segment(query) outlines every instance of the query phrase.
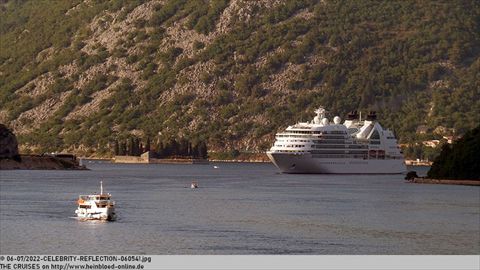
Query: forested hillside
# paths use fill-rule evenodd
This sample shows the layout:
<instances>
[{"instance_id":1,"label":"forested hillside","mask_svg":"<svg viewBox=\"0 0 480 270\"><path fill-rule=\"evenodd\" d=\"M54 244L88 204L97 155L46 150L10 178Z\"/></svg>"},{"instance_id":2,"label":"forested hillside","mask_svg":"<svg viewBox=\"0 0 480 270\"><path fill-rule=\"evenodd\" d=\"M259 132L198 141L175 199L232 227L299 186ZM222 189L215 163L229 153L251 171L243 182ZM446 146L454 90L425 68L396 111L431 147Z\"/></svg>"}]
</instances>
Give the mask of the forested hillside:
<instances>
[{"instance_id":1,"label":"forested hillside","mask_svg":"<svg viewBox=\"0 0 480 270\"><path fill-rule=\"evenodd\" d=\"M275 132L299 120L310 120L313 109L321 105L326 107L332 117L355 109L377 111L382 124L394 130L402 143L414 143L419 140L444 135L460 134L478 125L480 117L480 1L372 1L192 0L120 0L18 1L0 0L0 121L15 130L22 150L38 152L60 150L109 155L114 141L127 139L132 136L157 142L182 137L190 141L208 141L209 149L218 150L263 151L272 144ZM424 126L425 134L416 133L419 126Z\"/></svg>"}]
</instances>

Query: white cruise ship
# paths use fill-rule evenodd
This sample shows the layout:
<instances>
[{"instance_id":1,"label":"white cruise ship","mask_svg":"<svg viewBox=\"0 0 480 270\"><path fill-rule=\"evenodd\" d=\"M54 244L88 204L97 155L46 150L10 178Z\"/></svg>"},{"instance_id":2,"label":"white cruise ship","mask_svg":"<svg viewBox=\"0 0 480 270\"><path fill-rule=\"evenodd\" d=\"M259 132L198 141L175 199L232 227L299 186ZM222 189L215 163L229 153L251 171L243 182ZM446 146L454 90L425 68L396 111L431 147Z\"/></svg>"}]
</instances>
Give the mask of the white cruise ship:
<instances>
[{"instance_id":1,"label":"white cruise ship","mask_svg":"<svg viewBox=\"0 0 480 270\"><path fill-rule=\"evenodd\" d=\"M403 155L397 145L397 141L392 131L383 128L376 120L376 112L370 112L364 121L356 112L349 113L346 120L342 125L340 117L335 116L332 124L325 116L325 108L320 108L315 111L316 115L311 122L301 122L289 127L283 132L277 133L275 143L267 153L272 162L284 173L314 173L337 174L397 174L406 172L406 168Z\"/></svg>"}]
</instances>

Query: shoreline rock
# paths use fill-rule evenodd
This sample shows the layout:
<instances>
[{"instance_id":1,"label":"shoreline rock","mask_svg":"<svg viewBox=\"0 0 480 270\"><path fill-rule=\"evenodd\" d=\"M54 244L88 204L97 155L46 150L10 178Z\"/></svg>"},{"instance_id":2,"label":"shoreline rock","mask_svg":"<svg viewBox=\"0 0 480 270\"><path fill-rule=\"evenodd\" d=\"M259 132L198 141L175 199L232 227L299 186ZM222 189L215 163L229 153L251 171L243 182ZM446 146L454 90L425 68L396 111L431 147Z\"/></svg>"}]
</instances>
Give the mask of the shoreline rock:
<instances>
[{"instance_id":1,"label":"shoreline rock","mask_svg":"<svg viewBox=\"0 0 480 270\"><path fill-rule=\"evenodd\" d=\"M20 159L18 151L18 143L15 134L9 129L4 125L0 123L0 159L11 159L18 160L19 162Z\"/></svg>"},{"instance_id":2,"label":"shoreline rock","mask_svg":"<svg viewBox=\"0 0 480 270\"><path fill-rule=\"evenodd\" d=\"M424 178L420 177L418 178L414 178L410 180L406 180L411 183L426 184L439 184L458 185L479 186L480 186L480 180L464 180L444 179L436 179Z\"/></svg>"},{"instance_id":3,"label":"shoreline rock","mask_svg":"<svg viewBox=\"0 0 480 270\"><path fill-rule=\"evenodd\" d=\"M0 123L0 170L16 170L20 169L27 170L88 170L85 166L80 165L78 160L75 155L69 154L36 155L20 155L18 149L18 142L14 133L4 125Z\"/></svg>"},{"instance_id":4,"label":"shoreline rock","mask_svg":"<svg viewBox=\"0 0 480 270\"><path fill-rule=\"evenodd\" d=\"M52 156L32 155L21 155L21 161L17 161L13 159L0 159L0 170L88 170L85 166L79 165L77 161L71 160L67 160L57 157Z\"/></svg>"}]
</instances>

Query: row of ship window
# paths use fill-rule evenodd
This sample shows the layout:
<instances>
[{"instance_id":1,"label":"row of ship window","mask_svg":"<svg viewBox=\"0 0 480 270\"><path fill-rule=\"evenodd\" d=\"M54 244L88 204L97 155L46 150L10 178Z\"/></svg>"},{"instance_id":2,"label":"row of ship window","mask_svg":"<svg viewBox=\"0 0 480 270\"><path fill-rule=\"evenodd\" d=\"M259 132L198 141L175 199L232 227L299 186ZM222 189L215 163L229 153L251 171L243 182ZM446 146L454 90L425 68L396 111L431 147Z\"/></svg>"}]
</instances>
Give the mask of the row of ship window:
<instances>
[{"instance_id":1,"label":"row of ship window","mask_svg":"<svg viewBox=\"0 0 480 270\"><path fill-rule=\"evenodd\" d=\"M384 157L386 153L378 153L373 150L369 150L375 152L369 153L367 149L357 149L341 150L337 150L326 149L322 150L313 150L307 151L313 154L341 154L354 155L365 156L370 155L370 157L380 157ZM306 146L298 145L295 145L291 146L284 146L288 148L294 148L292 147L299 148L303 148ZM278 147L283 147L279 145L278 145Z\"/></svg>"},{"instance_id":2,"label":"row of ship window","mask_svg":"<svg viewBox=\"0 0 480 270\"><path fill-rule=\"evenodd\" d=\"M368 149L368 145L326 145L321 145L313 144L315 145L310 145L311 148L326 149L334 148L337 149L360 149L358 150L364 149ZM296 145L291 145L275 144L276 147L293 147Z\"/></svg>"},{"instance_id":3,"label":"row of ship window","mask_svg":"<svg viewBox=\"0 0 480 270\"><path fill-rule=\"evenodd\" d=\"M350 143L352 142L347 141L343 139L343 140L324 139L320 140L304 140L296 139L298 140L292 139L294 140L289 140L277 139L277 142L311 142L318 143L331 144L338 143L343 144Z\"/></svg>"},{"instance_id":4,"label":"row of ship window","mask_svg":"<svg viewBox=\"0 0 480 270\"><path fill-rule=\"evenodd\" d=\"M300 138L312 138L312 136L310 135L276 135L277 138L284 137Z\"/></svg>"},{"instance_id":5,"label":"row of ship window","mask_svg":"<svg viewBox=\"0 0 480 270\"><path fill-rule=\"evenodd\" d=\"M396 159L394 158L388 157L382 156L384 157L369 157L366 155L360 155L336 154L312 154L312 157L315 158L347 158L366 159Z\"/></svg>"},{"instance_id":6,"label":"row of ship window","mask_svg":"<svg viewBox=\"0 0 480 270\"><path fill-rule=\"evenodd\" d=\"M350 150L356 149L361 150L368 149L368 145L350 145L334 144L336 145L330 144L315 144L311 145L308 145L309 146L312 148L323 149L329 149L333 148L338 149L352 149ZM286 144L287 145L279 144L275 144L276 147L306 147L307 145L296 145Z\"/></svg>"},{"instance_id":7,"label":"row of ship window","mask_svg":"<svg viewBox=\"0 0 480 270\"><path fill-rule=\"evenodd\" d=\"M276 140L279 142L310 142L310 140Z\"/></svg>"},{"instance_id":8,"label":"row of ship window","mask_svg":"<svg viewBox=\"0 0 480 270\"><path fill-rule=\"evenodd\" d=\"M344 136L331 136L325 137L319 136L318 138L322 139L320 140L313 140L313 142L333 143L337 143L338 142L343 143L347 143L346 140L347 138ZM311 136L293 135L277 135L276 138L307 138L311 139L312 138ZM379 138L372 138L369 140L371 144L380 144L381 142ZM364 141L367 142L369 141Z\"/></svg>"},{"instance_id":9,"label":"row of ship window","mask_svg":"<svg viewBox=\"0 0 480 270\"><path fill-rule=\"evenodd\" d=\"M300 134L348 134L344 131L298 131L294 130L292 131L288 131L289 133Z\"/></svg>"},{"instance_id":10,"label":"row of ship window","mask_svg":"<svg viewBox=\"0 0 480 270\"><path fill-rule=\"evenodd\" d=\"M344 136L317 136L322 140L313 140L313 142L332 143L339 143L337 142L343 143L347 143L346 139L349 139ZM299 135L277 135L276 138L307 138L311 139L312 137L311 136ZM371 138L369 141L372 144L380 144L381 142L379 138ZM368 140L364 141L368 142Z\"/></svg>"},{"instance_id":11,"label":"row of ship window","mask_svg":"<svg viewBox=\"0 0 480 270\"><path fill-rule=\"evenodd\" d=\"M307 152L312 153L312 157L315 158L346 158L367 159L401 159L403 158L399 156L379 155L371 155L365 154L347 153L340 154L330 153L315 153L315 151L293 150L278 150L275 152L290 153L303 153Z\"/></svg>"},{"instance_id":12,"label":"row of ship window","mask_svg":"<svg viewBox=\"0 0 480 270\"><path fill-rule=\"evenodd\" d=\"M320 149L340 149L357 150L361 150L365 151L368 149L368 145L313 145L310 147Z\"/></svg>"},{"instance_id":13,"label":"row of ship window","mask_svg":"<svg viewBox=\"0 0 480 270\"><path fill-rule=\"evenodd\" d=\"M320 135L316 136L300 135L292 135L280 134L275 136L278 138L289 138L287 137L294 138L310 138L315 137L313 138L331 139L344 139L347 137L344 135Z\"/></svg>"}]
</instances>

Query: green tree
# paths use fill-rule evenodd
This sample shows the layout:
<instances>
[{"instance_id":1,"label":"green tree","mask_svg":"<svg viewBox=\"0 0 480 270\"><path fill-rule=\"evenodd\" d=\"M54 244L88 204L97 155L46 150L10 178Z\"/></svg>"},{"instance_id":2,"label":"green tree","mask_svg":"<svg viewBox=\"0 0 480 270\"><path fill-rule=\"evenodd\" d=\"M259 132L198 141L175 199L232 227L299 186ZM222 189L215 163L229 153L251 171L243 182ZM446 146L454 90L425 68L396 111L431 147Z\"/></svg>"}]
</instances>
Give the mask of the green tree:
<instances>
[{"instance_id":1,"label":"green tree","mask_svg":"<svg viewBox=\"0 0 480 270\"><path fill-rule=\"evenodd\" d=\"M440 154L435 160L432 166L428 172L428 178L451 179L465 179L480 180L480 125L474 129L469 131L460 139L452 145L445 144Z\"/></svg>"}]
</instances>

